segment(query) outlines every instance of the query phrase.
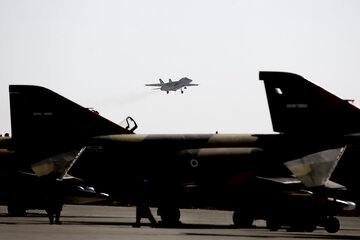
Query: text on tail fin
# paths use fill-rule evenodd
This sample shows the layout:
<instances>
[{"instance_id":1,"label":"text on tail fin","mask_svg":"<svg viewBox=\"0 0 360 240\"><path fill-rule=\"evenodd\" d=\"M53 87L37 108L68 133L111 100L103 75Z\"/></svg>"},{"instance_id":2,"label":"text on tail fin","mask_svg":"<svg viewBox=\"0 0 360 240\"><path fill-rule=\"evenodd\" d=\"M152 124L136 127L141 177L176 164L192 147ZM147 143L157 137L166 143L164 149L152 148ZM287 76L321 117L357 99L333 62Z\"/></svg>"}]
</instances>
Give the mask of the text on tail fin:
<instances>
[{"instance_id":1,"label":"text on tail fin","mask_svg":"<svg viewBox=\"0 0 360 240\"><path fill-rule=\"evenodd\" d=\"M344 134L360 132L360 110L352 105L346 100L341 99L320 87L295 74L282 72L260 72L260 80L264 81L272 122L274 131L284 133L289 133L306 134L310 133L331 134Z\"/></svg>"},{"instance_id":2,"label":"text on tail fin","mask_svg":"<svg viewBox=\"0 0 360 240\"><path fill-rule=\"evenodd\" d=\"M112 134L125 134L131 132L81 106L45 88L36 86L14 85L9 86L10 94L10 104L12 132L17 152L24 155L28 158L44 159L48 157L82 147L90 137Z\"/></svg>"}]
</instances>

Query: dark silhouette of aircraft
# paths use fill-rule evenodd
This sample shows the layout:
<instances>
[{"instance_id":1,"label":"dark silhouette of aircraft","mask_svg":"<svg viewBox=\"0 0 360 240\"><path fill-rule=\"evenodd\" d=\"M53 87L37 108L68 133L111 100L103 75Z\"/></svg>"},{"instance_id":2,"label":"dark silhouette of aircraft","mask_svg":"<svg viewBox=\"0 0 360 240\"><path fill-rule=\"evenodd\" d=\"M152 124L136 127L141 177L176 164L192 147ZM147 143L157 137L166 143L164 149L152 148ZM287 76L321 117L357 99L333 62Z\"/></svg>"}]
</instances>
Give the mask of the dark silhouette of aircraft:
<instances>
[{"instance_id":1,"label":"dark silhouette of aircraft","mask_svg":"<svg viewBox=\"0 0 360 240\"><path fill-rule=\"evenodd\" d=\"M12 216L25 216L28 209L45 209L47 205L47 197L49 176L55 178L61 179L62 181L64 202L67 204L86 204L102 202L106 202L109 198L108 194L97 192L94 188L87 185L83 180L75 178L64 173L59 174L64 164L60 162L66 160L58 158L54 161L48 160L43 162L39 161L34 166L33 171L20 171L17 165L19 162L16 158L16 153L12 149L13 142L11 137L7 136L4 137L0 136L0 162L1 166L0 171L0 190L1 188L0 204L8 206L8 213ZM42 169L46 169L46 172L38 172L36 168Z\"/></svg>"},{"instance_id":2,"label":"dark silhouette of aircraft","mask_svg":"<svg viewBox=\"0 0 360 240\"><path fill-rule=\"evenodd\" d=\"M160 89L162 91L166 91L168 94L170 90L171 91L177 91L179 88L181 91L181 93L183 93L183 89L187 89L188 86L198 86L198 84L191 84L192 80L188 78L184 77L177 81L172 81L170 78L168 83L163 83L165 82L161 79L159 79L160 83L150 84L145 84L145 86L155 86L160 88L155 88L154 90Z\"/></svg>"},{"instance_id":3,"label":"dark silhouette of aircraft","mask_svg":"<svg viewBox=\"0 0 360 240\"><path fill-rule=\"evenodd\" d=\"M348 145L359 143L360 123L360 110L345 100L339 98L298 75L281 72L260 72L260 79L264 81L273 127L275 134L134 134L135 127L122 127L83 107L45 88L36 86L10 85L11 120L14 149L20 166L29 167L41 174L49 174L46 163L69 158L71 163L68 167L70 173L96 186L96 188L108 193L122 204L126 205L135 203L143 193L139 192L138 179L147 179L150 205L158 207L158 213L165 224L176 224L180 218L180 208L193 207L207 207L234 210L233 223L238 226L251 226L254 219L265 219L269 229L275 230L282 226L288 226L292 229L304 231L312 231L318 226L323 226L330 232L336 232L340 227L339 222L334 216L343 210L352 210L355 206L353 202L338 199L338 192L345 187L330 180L332 173Z\"/></svg>"}]
</instances>

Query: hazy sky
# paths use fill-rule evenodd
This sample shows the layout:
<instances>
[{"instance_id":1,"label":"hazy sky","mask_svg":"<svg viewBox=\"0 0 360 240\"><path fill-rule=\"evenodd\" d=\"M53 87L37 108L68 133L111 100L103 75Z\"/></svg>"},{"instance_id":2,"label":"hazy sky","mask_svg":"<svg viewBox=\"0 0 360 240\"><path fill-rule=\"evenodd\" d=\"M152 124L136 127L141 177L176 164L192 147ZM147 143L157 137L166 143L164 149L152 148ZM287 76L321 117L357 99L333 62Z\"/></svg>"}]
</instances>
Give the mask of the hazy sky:
<instances>
[{"instance_id":1,"label":"hazy sky","mask_svg":"<svg viewBox=\"0 0 360 240\"><path fill-rule=\"evenodd\" d=\"M0 0L0 133L11 132L8 84L23 84L44 86L86 107L94 107L105 117L119 124L126 116L132 116L139 125L137 133L237 133L272 133L272 127L263 82L258 80L258 71L286 71L296 73L344 98L353 99L360 104L360 1L328 0L248 0L190 0L142 0L98 0ZM182 77L188 77L201 86L189 88L182 95L179 91L168 94L145 87L144 83L157 83L159 78L177 80Z\"/></svg>"}]
</instances>

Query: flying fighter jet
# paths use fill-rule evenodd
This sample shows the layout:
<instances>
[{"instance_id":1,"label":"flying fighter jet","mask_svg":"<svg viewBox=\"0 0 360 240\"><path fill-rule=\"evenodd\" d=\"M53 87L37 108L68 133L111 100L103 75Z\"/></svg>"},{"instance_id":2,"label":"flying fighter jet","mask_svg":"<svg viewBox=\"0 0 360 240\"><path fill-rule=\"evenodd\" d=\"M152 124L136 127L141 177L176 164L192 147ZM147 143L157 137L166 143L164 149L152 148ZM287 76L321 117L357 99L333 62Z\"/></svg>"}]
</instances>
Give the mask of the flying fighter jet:
<instances>
[{"instance_id":1,"label":"flying fighter jet","mask_svg":"<svg viewBox=\"0 0 360 240\"><path fill-rule=\"evenodd\" d=\"M72 156L74 160L70 170L71 175L84 179L100 190L108 193L122 204L126 205L138 202L140 198L139 179L146 179L150 184L152 194L148 197L151 205L159 207L158 212L164 223L177 223L180 217L180 208L199 207L209 207L234 211L234 224L242 226L251 226L254 219L263 219L267 221L269 229L275 230L281 225L289 225L297 229L312 230L317 226L323 226L330 232L336 232L339 228L339 222L334 216L338 209L342 210L354 208L353 203L346 201L338 202L339 199L328 194L344 187L329 180L347 145L360 142L360 111L346 100L341 99L296 74L277 72L260 72L260 78L264 82L275 134L135 134L132 127L124 128L45 88L36 86L10 85L10 101L12 132L17 159L23 164L28 164L40 172L47 172L47 162Z\"/></svg>"},{"instance_id":2,"label":"flying fighter jet","mask_svg":"<svg viewBox=\"0 0 360 240\"><path fill-rule=\"evenodd\" d=\"M170 78L168 83L163 83L165 82L161 79L159 79L160 83L150 84L145 84L145 86L155 86L160 88L155 88L154 90L160 89L162 91L166 91L168 94L170 90L171 91L176 91L179 89L181 89L181 93L183 93L183 89L187 89L188 86L198 86L198 84L191 84L192 80L188 78L184 77L177 81L172 81Z\"/></svg>"}]
</instances>

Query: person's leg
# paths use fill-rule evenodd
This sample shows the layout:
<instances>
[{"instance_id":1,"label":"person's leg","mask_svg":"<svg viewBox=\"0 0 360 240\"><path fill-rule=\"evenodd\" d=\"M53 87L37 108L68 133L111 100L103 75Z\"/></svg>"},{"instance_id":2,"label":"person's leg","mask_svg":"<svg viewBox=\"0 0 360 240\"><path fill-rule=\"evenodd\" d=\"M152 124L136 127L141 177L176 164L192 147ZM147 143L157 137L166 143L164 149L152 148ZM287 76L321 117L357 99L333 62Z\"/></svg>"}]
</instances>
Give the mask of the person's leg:
<instances>
[{"instance_id":1,"label":"person's leg","mask_svg":"<svg viewBox=\"0 0 360 240\"><path fill-rule=\"evenodd\" d=\"M138 205L136 207L136 223L132 225L134 226L132 227L140 227L141 223L141 219L142 211L141 207Z\"/></svg>"},{"instance_id":2,"label":"person's leg","mask_svg":"<svg viewBox=\"0 0 360 240\"><path fill-rule=\"evenodd\" d=\"M62 222L60 220L61 211L57 211L59 212L56 212L55 217L55 223L58 224L62 224Z\"/></svg>"},{"instance_id":3,"label":"person's leg","mask_svg":"<svg viewBox=\"0 0 360 240\"><path fill-rule=\"evenodd\" d=\"M146 216L149 220L150 221L152 226L155 226L157 223L152 214L149 206L146 206L145 211Z\"/></svg>"},{"instance_id":4,"label":"person's leg","mask_svg":"<svg viewBox=\"0 0 360 240\"><path fill-rule=\"evenodd\" d=\"M48 212L49 224L53 224L54 222L54 216L53 212L49 211Z\"/></svg>"}]
</instances>

